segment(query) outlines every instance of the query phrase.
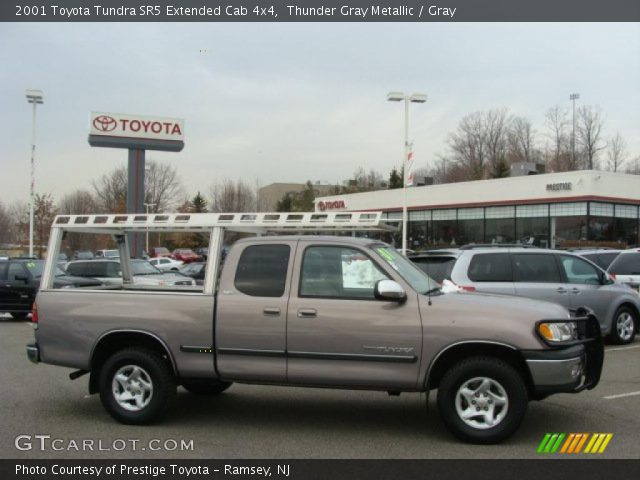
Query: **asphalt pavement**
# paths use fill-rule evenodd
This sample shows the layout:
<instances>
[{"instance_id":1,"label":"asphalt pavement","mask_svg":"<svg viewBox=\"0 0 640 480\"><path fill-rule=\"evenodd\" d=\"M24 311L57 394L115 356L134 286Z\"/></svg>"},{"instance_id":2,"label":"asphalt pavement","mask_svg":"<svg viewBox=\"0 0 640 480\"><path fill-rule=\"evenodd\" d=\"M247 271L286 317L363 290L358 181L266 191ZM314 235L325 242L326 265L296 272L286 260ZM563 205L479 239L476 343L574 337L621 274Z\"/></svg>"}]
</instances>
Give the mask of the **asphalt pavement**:
<instances>
[{"instance_id":1,"label":"asphalt pavement","mask_svg":"<svg viewBox=\"0 0 640 480\"><path fill-rule=\"evenodd\" d=\"M98 395L87 395L88 375L72 382L68 377L70 369L29 363L24 346L33 336L31 323L0 319L0 458L227 458L511 458L535 458L538 445L547 432L613 433L613 437L601 458L640 458L640 341L625 347L608 346L601 383L596 389L575 395L556 395L540 402L531 402L523 425L513 437L497 446L478 446L461 443L449 434L438 415L433 392L427 410L425 394L403 394L396 398L377 392L243 385L234 385L219 397L200 397L179 389L177 402L161 424L143 427L119 425L103 410ZM595 458L585 453L573 458Z\"/></svg>"}]
</instances>

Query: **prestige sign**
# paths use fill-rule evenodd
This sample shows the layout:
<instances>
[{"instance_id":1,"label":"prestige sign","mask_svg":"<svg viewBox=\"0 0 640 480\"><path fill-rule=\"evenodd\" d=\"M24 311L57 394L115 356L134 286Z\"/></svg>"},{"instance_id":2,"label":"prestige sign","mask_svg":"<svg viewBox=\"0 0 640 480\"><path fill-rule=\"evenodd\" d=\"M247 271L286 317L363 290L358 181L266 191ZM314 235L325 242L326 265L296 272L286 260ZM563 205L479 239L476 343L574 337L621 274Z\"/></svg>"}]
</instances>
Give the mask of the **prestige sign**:
<instances>
[{"instance_id":1,"label":"prestige sign","mask_svg":"<svg viewBox=\"0 0 640 480\"><path fill-rule=\"evenodd\" d=\"M140 115L99 112L91 112L89 124L90 129L89 136L89 143L94 146L179 151L184 147L184 120L173 118L144 116Z\"/></svg>"}]
</instances>

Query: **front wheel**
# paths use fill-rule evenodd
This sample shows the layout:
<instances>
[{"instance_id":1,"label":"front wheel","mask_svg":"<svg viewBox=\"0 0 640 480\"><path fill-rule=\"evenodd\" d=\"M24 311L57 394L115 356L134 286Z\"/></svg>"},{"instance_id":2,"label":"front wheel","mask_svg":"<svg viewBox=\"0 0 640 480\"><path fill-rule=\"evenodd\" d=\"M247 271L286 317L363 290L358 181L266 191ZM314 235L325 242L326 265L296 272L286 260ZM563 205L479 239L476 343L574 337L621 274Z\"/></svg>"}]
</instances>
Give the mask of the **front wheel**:
<instances>
[{"instance_id":1,"label":"front wheel","mask_svg":"<svg viewBox=\"0 0 640 480\"><path fill-rule=\"evenodd\" d=\"M157 353L151 350L140 348L131 348L117 352L107 359L100 373L100 396L102 404L112 417L122 423L129 424L145 424L150 423L159 418L176 393L176 382L170 364Z\"/></svg>"},{"instance_id":2,"label":"front wheel","mask_svg":"<svg viewBox=\"0 0 640 480\"><path fill-rule=\"evenodd\" d=\"M487 444L497 443L505 439L515 432L523 420L528 404L528 393L521 375L509 364L496 358L488 357L470 357L451 367L444 375L439 385L437 401L440 414L448 429L462 440L474 443Z\"/></svg>"},{"instance_id":3,"label":"front wheel","mask_svg":"<svg viewBox=\"0 0 640 480\"><path fill-rule=\"evenodd\" d=\"M623 306L623 307L618 308L614 316L611 332L611 340L617 344L627 344L632 342L635 336L637 325L637 316L635 312L628 307Z\"/></svg>"}]
</instances>

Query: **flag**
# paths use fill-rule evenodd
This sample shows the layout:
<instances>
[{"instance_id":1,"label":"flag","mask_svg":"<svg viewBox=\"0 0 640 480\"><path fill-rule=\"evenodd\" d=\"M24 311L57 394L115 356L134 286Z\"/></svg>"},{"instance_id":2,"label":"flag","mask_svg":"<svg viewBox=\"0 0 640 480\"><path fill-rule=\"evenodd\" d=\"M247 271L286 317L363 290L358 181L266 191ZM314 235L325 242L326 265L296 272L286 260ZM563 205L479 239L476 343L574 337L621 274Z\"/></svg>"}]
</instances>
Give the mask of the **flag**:
<instances>
[{"instance_id":1,"label":"flag","mask_svg":"<svg viewBox=\"0 0 640 480\"><path fill-rule=\"evenodd\" d=\"M406 177L406 181L405 186L413 186L414 182L415 175L412 167L413 165L413 143L409 143L407 150L407 158L405 163Z\"/></svg>"}]
</instances>

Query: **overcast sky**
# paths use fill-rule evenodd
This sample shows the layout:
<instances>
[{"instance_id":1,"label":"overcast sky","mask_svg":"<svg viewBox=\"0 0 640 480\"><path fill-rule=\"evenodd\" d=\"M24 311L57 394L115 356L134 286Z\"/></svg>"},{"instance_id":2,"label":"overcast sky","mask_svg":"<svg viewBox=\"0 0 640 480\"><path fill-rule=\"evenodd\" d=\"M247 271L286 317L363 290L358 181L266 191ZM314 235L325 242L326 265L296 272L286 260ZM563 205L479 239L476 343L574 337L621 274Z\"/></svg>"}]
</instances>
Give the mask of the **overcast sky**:
<instances>
[{"instance_id":1,"label":"overcast sky","mask_svg":"<svg viewBox=\"0 0 640 480\"><path fill-rule=\"evenodd\" d=\"M428 103L411 107L411 130L417 167L429 164L437 153L445 153L447 136L465 113L506 106L512 114L529 116L543 138L545 110L556 104L569 106L569 93L580 92L579 104L600 105L606 117L606 137L619 133L626 139L630 156L640 155L640 24L416 24L277 24L271 23L249 24L5 24L0 25L0 198L4 203L28 199L31 110L24 97L25 88L43 89L46 103L38 107L36 192L50 192L57 198L77 188L88 188L92 179L126 162L125 150L88 147L88 115L90 110L178 117L186 119L186 146L181 153L148 152L147 158L176 164L190 195L199 189L206 192L215 180L242 178L252 183L321 181L336 182L348 178L358 166L386 172L402 161L403 110L399 104L385 101L390 90L427 93Z\"/></svg>"}]
</instances>

